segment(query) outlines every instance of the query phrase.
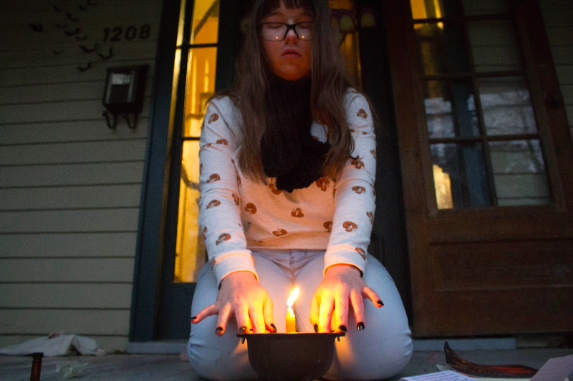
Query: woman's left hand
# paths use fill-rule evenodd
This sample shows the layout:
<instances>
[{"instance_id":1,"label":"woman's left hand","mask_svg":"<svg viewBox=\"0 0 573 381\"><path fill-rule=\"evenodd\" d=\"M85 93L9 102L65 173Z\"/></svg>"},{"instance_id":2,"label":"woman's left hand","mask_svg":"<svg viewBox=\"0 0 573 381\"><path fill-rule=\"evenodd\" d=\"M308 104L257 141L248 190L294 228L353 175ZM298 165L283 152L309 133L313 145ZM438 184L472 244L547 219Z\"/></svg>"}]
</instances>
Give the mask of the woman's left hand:
<instances>
[{"instance_id":1,"label":"woman's left hand","mask_svg":"<svg viewBox=\"0 0 573 381\"><path fill-rule=\"evenodd\" d=\"M364 306L364 299L370 299L375 306L379 308L383 306L382 302L376 292L367 286L361 276L359 269L353 266L341 264L329 267L326 271L322 281L317 288L311 303L310 320L313 325L316 332L347 331L349 307L353 309L357 324L357 329L365 329ZM330 327L334 316L335 328Z\"/></svg>"}]
</instances>

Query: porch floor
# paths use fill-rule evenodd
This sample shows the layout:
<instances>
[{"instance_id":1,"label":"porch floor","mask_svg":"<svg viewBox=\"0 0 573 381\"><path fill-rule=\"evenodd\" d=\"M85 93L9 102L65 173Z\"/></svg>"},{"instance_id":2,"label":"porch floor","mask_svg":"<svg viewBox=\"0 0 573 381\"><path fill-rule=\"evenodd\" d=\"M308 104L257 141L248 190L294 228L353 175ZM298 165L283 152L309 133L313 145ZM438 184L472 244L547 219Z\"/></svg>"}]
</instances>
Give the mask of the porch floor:
<instances>
[{"instance_id":1,"label":"porch floor","mask_svg":"<svg viewBox=\"0 0 573 381\"><path fill-rule=\"evenodd\" d=\"M184 381L202 380L193 370L188 362L181 359L179 355L107 355L96 357L89 356L75 357L43 358L41 381L61 380L56 373L56 363L71 360L88 363L81 374L71 380L86 380L129 381L141 380ZM458 351L456 352L469 361L486 364L521 364L533 367L539 368L550 358L573 354L573 348L551 349L482 350L476 351ZM407 367L398 375L391 380L397 380L402 377L416 375L438 371L435 364L445 364L444 352L414 352L413 358ZM30 380L31 357L0 356L0 380Z\"/></svg>"}]
</instances>

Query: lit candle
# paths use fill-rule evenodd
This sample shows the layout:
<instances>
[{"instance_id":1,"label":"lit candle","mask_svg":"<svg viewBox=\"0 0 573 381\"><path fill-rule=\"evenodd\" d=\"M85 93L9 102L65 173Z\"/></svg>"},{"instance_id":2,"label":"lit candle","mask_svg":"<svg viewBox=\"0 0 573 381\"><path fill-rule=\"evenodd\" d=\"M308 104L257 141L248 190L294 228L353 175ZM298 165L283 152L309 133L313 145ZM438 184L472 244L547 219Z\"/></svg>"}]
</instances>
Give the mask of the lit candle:
<instances>
[{"instance_id":1,"label":"lit candle","mask_svg":"<svg viewBox=\"0 0 573 381\"><path fill-rule=\"evenodd\" d=\"M299 289L297 286L292 292L287 301L288 311L287 309L286 324L286 332L288 333L292 333L296 332L296 324L294 312L292 308L292 306L299 293Z\"/></svg>"}]
</instances>

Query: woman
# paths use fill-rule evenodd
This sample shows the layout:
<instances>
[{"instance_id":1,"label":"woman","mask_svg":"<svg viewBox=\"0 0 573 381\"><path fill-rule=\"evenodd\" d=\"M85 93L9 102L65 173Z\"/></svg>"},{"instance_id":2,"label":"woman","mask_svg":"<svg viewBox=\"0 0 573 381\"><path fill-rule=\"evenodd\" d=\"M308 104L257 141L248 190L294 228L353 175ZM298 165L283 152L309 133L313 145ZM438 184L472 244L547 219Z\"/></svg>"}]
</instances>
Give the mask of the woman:
<instances>
[{"instance_id":1,"label":"woman","mask_svg":"<svg viewBox=\"0 0 573 381\"><path fill-rule=\"evenodd\" d=\"M330 25L330 12L325 0L258 0L253 9L251 26L237 64L237 81L231 90L214 97L207 108L201 139L201 193L199 221L209 256L209 263L201 271L192 306L192 326L187 355L195 370L204 378L225 380L257 378L249 365L246 345L241 345L235 333L285 332L286 301L294 286L300 286L301 294L295 305L299 332L345 331L347 336L337 343L333 364L325 377L332 379L378 379L393 376L407 364L412 351L407 319L400 297L392 280L382 265L366 252L373 223L376 147L373 123L368 101L348 85L343 73L343 64Z\"/></svg>"}]
</instances>

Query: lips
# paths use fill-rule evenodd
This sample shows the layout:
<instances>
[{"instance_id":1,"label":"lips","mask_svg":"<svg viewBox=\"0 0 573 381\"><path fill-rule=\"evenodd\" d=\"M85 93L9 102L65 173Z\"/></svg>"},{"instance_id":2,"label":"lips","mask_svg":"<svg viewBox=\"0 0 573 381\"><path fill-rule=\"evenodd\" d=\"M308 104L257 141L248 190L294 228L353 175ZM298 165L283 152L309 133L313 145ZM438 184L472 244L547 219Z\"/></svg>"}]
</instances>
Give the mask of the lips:
<instances>
[{"instance_id":1,"label":"lips","mask_svg":"<svg viewBox=\"0 0 573 381\"><path fill-rule=\"evenodd\" d=\"M283 57L300 57L301 55L297 50L291 49L287 49L283 51L282 54Z\"/></svg>"}]
</instances>

